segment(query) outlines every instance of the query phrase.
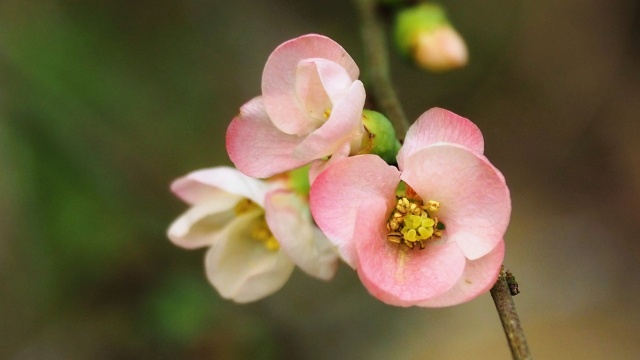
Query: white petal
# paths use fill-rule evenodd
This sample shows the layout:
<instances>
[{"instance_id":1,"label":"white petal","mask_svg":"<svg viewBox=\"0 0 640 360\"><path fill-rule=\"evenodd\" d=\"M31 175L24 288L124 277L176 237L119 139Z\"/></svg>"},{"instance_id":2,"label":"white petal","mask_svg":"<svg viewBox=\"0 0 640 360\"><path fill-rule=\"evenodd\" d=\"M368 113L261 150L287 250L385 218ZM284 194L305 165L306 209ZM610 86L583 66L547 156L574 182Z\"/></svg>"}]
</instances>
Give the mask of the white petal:
<instances>
[{"instance_id":1,"label":"white petal","mask_svg":"<svg viewBox=\"0 0 640 360\"><path fill-rule=\"evenodd\" d=\"M295 266L284 251L280 250L276 251L269 250L260 242L251 237L252 226L264 215L262 209L249 212L237 217L227 226L207 253L206 258L206 271L208 279L223 297L241 303L256 301L272 294L281 288L289 278Z\"/></svg>"},{"instance_id":2,"label":"white petal","mask_svg":"<svg viewBox=\"0 0 640 360\"><path fill-rule=\"evenodd\" d=\"M227 194L221 194L216 197L217 201L210 201L195 205L189 209L173 222L168 231L168 236L171 241L177 245L184 248L191 249L210 245L214 243L215 238L226 225L232 220L235 215L233 211L234 207L243 197Z\"/></svg>"},{"instance_id":3,"label":"white petal","mask_svg":"<svg viewBox=\"0 0 640 360\"><path fill-rule=\"evenodd\" d=\"M245 175L233 168L224 166L199 170L192 172L185 176L174 181L171 186L172 191L179 197L190 204L213 201L219 197L221 193L225 193L237 195L248 198L263 207L264 205L264 196L269 187L265 182Z\"/></svg>"}]
</instances>

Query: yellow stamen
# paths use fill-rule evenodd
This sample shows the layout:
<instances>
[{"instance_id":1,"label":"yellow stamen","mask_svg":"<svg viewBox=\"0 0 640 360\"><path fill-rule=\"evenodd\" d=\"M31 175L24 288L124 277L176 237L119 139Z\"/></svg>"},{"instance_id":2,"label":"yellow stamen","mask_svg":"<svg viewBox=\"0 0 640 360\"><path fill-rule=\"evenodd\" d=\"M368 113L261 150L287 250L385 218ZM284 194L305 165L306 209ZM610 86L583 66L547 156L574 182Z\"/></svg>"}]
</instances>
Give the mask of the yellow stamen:
<instances>
[{"instance_id":1,"label":"yellow stamen","mask_svg":"<svg viewBox=\"0 0 640 360\"><path fill-rule=\"evenodd\" d=\"M425 207L425 209L429 215L431 215L435 214L438 210L440 206L440 203L436 201L432 200L428 201Z\"/></svg>"},{"instance_id":2,"label":"yellow stamen","mask_svg":"<svg viewBox=\"0 0 640 360\"><path fill-rule=\"evenodd\" d=\"M395 210L388 219L386 226L388 230L387 240L394 243L403 244L412 250L417 242L420 249L424 249L425 245L424 241L440 238L445 225L440 223L435 215L440 207L439 202L432 200L423 205L422 199L411 199L404 197L398 197Z\"/></svg>"},{"instance_id":3,"label":"yellow stamen","mask_svg":"<svg viewBox=\"0 0 640 360\"><path fill-rule=\"evenodd\" d=\"M263 214L260 219L258 219L251 230L251 237L257 241L262 242L267 249L271 251L277 251L280 247L278 242L271 232L269 228Z\"/></svg>"},{"instance_id":4,"label":"yellow stamen","mask_svg":"<svg viewBox=\"0 0 640 360\"><path fill-rule=\"evenodd\" d=\"M401 233L396 232L392 232L387 235L387 240L398 244L402 242L403 236Z\"/></svg>"},{"instance_id":5,"label":"yellow stamen","mask_svg":"<svg viewBox=\"0 0 640 360\"><path fill-rule=\"evenodd\" d=\"M397 231L400 227L400 226L396 220L392 219L387 223L387 229L390 231Z\"/></svg>"},{"instance_id":6,"label":"yellow stamen","mask_svg":"<svg viewBox=\"0 0 640 360\"><path fill-rule=\"evenodd\" d=\"M234 208L234 213L235 211L236 216L239 215L243 214L255 209L260 209L260 206L255 203L249 199L248 198L244 198L238 202Z\"/></svg>"},{"instance_id":7,"label":"yellow stamen","mask_svg":"<svg viewBox=\"0 0 640 360\"><path fill-rule=\"evenodd\" d=\"M275 251L279 250L279 244L269 228L267 224L263 212L250 230L250 236L255 240L263 243L266 248L271 251ZM245 198L238 202L234 208L235 215L238 216L257 209L262 209L259 205L249 199Z\"/></svg>"}]
</instances>

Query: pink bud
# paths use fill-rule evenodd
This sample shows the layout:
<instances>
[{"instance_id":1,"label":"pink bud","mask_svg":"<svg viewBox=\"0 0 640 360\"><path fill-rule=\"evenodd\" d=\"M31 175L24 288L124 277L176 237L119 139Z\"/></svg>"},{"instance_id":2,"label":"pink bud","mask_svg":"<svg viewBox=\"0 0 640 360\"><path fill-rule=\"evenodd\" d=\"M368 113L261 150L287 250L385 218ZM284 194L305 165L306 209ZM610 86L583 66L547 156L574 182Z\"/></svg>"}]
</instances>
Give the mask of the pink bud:
<instances>
[{"instance_id":1,"label":"pink bud","mask_svg":"<svg viewBox=\"0 0 640 360\"><path fill-rule=\"evenodd\" d=\"M468 53L466 45L463 39L456 30L449 26L445 26L429 31L422 31L416 36L413 51L413 56L416 64L428 70L436 72L440 72L462 67L466 65L468 60Z\"/></svg>"}]
</instances>

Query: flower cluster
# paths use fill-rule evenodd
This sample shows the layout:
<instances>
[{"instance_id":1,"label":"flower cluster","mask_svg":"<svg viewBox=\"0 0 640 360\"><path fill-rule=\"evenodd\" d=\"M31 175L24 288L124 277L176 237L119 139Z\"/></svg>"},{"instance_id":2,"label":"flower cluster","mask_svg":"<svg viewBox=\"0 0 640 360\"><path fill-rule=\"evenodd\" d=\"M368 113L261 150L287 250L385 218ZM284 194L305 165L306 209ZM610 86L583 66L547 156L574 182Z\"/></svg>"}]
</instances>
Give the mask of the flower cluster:
<instances>
[{"instance_id":1,"label":"flower cluster","mask_svg":"<svg viewBox=\"0 0 640 360\"><path fill-rule=\"evenodd\" d=\"M329 38L318 35L306 35L283 43L268 58L262 77L262 94L246 103L229 125L226 138L228 154L237 169L222 167L197 171L175 181L171 190L192 207L170 227L169 236L174 243L186 248L209 246L206 258L207 277L222 296L240 302L254 301L269 295L284 285L296 265L312 276L327 280L335 274L338 256L356 271L363 284L373 296L390 305L436 307L453 305L470 300L487 291L496 280L504 254L503 237L510 218L510 195L503 176L483 155L484 141L480 130L469 120L442 109L434 108L421 115L409 129L401 147L383 115L364 109L365 93L356 64L342 47Z\"/></svg>"}]
</instances>

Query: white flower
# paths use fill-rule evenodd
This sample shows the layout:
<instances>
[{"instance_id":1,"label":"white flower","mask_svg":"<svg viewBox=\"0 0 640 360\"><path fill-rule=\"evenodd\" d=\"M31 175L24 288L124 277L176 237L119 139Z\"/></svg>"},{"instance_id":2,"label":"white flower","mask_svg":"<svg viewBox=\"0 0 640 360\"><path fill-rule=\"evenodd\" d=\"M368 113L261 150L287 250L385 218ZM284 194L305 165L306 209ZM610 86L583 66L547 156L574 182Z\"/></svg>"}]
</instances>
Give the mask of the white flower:
<instances>
[{"instance_id":1,"label":"white flower","mask_svg":"<svg viewBox=\"0 0 640 360\"><path fill-rule=\"evenodd\" d=\"M312 222L307 202L293 191L287 188L285 181L267 182L246 176L235 169L226 166L195 171L174 181L170 189L192 207L173 222L168 231L168 236L176 245L189 249L209 247L206 257L206 274L211 283L223 297L241 303L256 301L274 293L286 283L296 265L312 276L325 280L332 278L337 268L337 256L329 242Z\"/></svg>"}]
</instances>

